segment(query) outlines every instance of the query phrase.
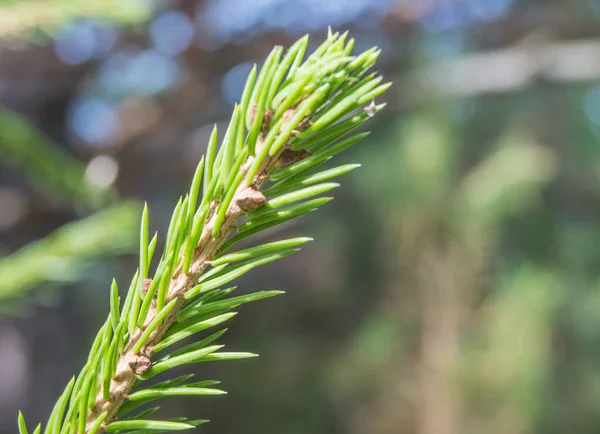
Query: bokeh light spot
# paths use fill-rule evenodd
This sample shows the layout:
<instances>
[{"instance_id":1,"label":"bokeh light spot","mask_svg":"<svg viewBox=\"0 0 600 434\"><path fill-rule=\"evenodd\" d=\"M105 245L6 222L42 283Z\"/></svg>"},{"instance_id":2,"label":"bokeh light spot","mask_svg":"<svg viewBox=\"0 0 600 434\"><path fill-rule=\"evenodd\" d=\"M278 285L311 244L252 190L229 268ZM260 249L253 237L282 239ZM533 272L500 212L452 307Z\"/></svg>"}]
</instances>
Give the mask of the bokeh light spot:
<instances>
[{"instance_id":1,"label":"bokeh light spot","mask_svg":"<svg viewBox=\"0 0 600 434\"><path fill-rule=\"evenodd\" d=\"M169 11L159 16L151 23L150 30L150 35L153 45L159 52L169 55L178 55L187 49L190 45L194 37L195 29L193 22L184 14L178 11Z\"/></svg>"},{"instance_id":2,"label":"bokeh light spot","mask_svg":"<svg viewBox=\"0 0 600 434\"><path fill-rule=\"evenodd\" d=\"M470 18L468 12L465 8L463 3L453 3L445 3L438 6L429 14L425 16L421 23L423 29L428 32L435 33L449 31L463 27L470 22Z\"/></svg>"},{"instance_id":3,"label":"bokeh light spot","mask_svg":"<svg viewBox=\"0 0 600 434\"><path fill-rule=\"evenodd\" d=\"M374 18L383 16L395 3L391 0L297 0L292 2L284 0L211 0L198 16L198 22L214 40L217 44L231 41L242 35L250 35L271 30L282 30L293 35L303 32L319 30L331 26L336 27L352 22L360 23L364 27L377 24L379 20Z\"/></svg>"},{"instance_id":4,"label":"bokeh light spot","mask_svg":"<svg viewBox=\"0 0 600 434\"><path fill-rule=\"evenodd\" d=\"M108 53L115 43L117 38L117 31L109 22L98 22L86 20L80 20L72 22L59 31L54 41L54 50L58 57L64 62L68 64L80 64L95 58L98 58Z\"/></svg>"},{"instance_id":5,"label":"bokeh light spot","mask_svg":"<svg viewBox=\"0 0 600 434\"><path fill-rule=\"evenodd\" d=\"M117 161L109 155L100 155L93 158L88 165L85 172L85 177L88 183L100 188L108 188L114 183L117 178L119 167Z\"/></svg>"},{"instance_id":6,"label":"bokeh light spot","mask_svg":"<svg viewBox=\"0 0 600 434\"><path fill-rule=\"evenodd\" d=\"M158 93L164 91L173 85L179 79L179 68L176 61L172 58L164 55L154 50L145 50L133 58L129 66L129 70L134 86L139 94L149 94Z\"/></svg>"},{"instance_id":7,"label":"bokeh light spot","mask_svg":"<svg viewBox=\"0 0 600 434\"><path fill-rule=\"evenodd\" d=\"M500 19L507 15L515 0L467 0L468 7L473 17L485 21L492 21Z\"/></svg>"},{"instance_id":8,"label":"bokeh light spot","mask_svg":"<svg viewBox=\"0 0 600 434\"><path fill-rule=\"evenodd\" d=\"M253 66L253 64L248 62L237 65L229 70L224 76L221 84L223 96L228 103L233 104L240 99L247 77Z\"/></svg>"},{"instance_id":9,"label":"bokeh light spot","mask_svg":"<svg viewBox=\"0 0 600 434\"><path fill-rule=\"evenodd\" d=\"M69 126L73 133L86 143L96 146L100 146L110 141L116 135L118 128L118 121L116 112L113 106L108 102L100 98L86 97L75 102L71 108L68 119Z\"/></svg>"},{"instance_id":10,"label":"bokeh light spot","mask_svg":"<svg viewBox=\"0 0 600 434\"><path fill-rule=\"evenodd\" d=\"M178 82L181 75L181 69L177 60L170 56L162 54L155 50L147 50L131 49L113 54L100 68L98 74L98 82L103 91L119 96L135 94L149 95L163 92Z\"/></svg>"}]
</instances>

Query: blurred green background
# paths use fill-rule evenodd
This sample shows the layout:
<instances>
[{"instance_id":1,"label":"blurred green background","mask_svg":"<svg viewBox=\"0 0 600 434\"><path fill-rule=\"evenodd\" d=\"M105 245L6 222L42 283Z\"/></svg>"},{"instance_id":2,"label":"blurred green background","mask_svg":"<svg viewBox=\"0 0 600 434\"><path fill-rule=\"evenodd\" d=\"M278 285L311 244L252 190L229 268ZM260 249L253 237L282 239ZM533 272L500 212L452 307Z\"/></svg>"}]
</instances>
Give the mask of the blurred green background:
<instances>
[{"instance_id":1,"label":"blurred green background","mask_svg":"<svg viewBox=\"0 0 600 434\"><path fill-rule=\"evenodd\" d=\"M16 432L16 410L22 409L30 422L45 420L65 383L83 364L93 335L105 319L112 276L125 286L134 269L140 202L149 201L152 229L164 232L177 197L186 190L214 123L225 125L252 63L261 61L274 44L288 45L307 31L316 46L330 25L336 30L350 30L361 50L377 44L383 51L378 69L395 84L385 97L388 107L369 124L372 136L340 158L364 166L346 177L334 203L285 230L286 235L310 235L317 239L293 257L252 272L239 282L242 291L281 287L287 295L243 308L225 339L230 349L256 351L262 356L248 361L200 365L194 368L200 379L223 379L226 398L166 400L162 411L170 417L185 414L213 420L197 430L205 433L320 434L441 434L600 433L600 0L100 0L1 0L0 5L0 383L0 433Z\"/></svg>"}]
</instances>

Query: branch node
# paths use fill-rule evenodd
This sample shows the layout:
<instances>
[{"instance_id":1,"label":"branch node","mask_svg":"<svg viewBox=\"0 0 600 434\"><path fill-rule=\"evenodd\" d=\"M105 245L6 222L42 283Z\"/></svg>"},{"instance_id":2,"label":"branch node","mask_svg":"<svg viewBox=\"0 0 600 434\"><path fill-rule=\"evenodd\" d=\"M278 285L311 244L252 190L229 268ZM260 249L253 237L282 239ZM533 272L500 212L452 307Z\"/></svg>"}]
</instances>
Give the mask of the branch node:
<instances>
[{"instance_id":1,"label":"branch node","mask_svg":"<svg viewBox=\"0 0 600 434\"><path fill-rule=\"evenodd\" d=\"M141 289L144 294L147 294L148 291L153 280L154 279L147 278L143 280Z\"/></svg>"},{"instance_id":2,"label":"branch node","mask_svg":"<svg viewBox=\"0 0 600 434\"><path fill-rule=\"evenodd\" d=\"M260 130L263 135L267 134L274 116L273 111L272 113L269 109L265 109L261 126L261 130ZM256 117L257 105L255 102L250 108L250 123L254 123Z\"/></svg>"},{"instance_id":3,"label":"branch node","mask_svg":"<svg viewBox=\"0 0 600 434\"><path fill-rule=\"evenodd\" d=\"M273 119L274 115L269 109L265 109L265 110L261 127L261 132L265 137L268 133L270 128L270 125Z\"/></svg>"},{"instance_id":4,"label":"branch node","mask_svg":"<svg viewBox=\"0 0 600 434\"><path fill-rule=\"evenodd\" d=\"M240 209L246 212L254 211L258 209L263 206L266 201L266 196L258 190L252 187L247 187L239 193L235 203Z\"/></svg>"},{"instance_id":5,"label":"branch node","mask_svg":"<svg viewBox=\"0 0 600 434\"><path fill-rule=\"evenodd\" d=\"M145 354L137 354L131 362L129 362L129 366L132 370L134 374L138 376L143 374L147 372L150 368L152 364L151 360L149 356Z\"/></svg>"},{"instance_id":6,"label":"branch node","mask_svg":"<svg viewBox=\"0 0 600 434\"><path fill-rule=\"evenodd\" d=\"M312 155L312 153L304 149L298 151L294 151L289 149L285 149L281 154L279 159L275 162L275 168L284 168L292 164L307 158Z\"/></svg>"}]
</instances>

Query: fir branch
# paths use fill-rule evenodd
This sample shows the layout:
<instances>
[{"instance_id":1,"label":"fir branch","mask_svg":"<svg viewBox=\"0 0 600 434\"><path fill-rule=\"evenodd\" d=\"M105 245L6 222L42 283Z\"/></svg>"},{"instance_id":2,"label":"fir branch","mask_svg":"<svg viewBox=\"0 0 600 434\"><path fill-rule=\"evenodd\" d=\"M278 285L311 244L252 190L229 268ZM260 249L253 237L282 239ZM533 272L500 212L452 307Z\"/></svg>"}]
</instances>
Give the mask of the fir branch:
<instances>
[{"instance_id":1,"label":"fir branch","mask_svg":"<svg viewBox=\"0 0 600 434\"><path fill-rule=\"evenodd\" d=\"M235 106L231 121L217 153L218 132L215 128L209 142L206 157L202 159L194 176L190 192L177 203L167 232L164 250L154 273L149 273L156 238L149 242L149 211L144 208L140 233L140 267L133 278L121 310L115 281L111 293L111 312L93 344L87 363L60 398L44 432L48 434L88 434L126 430L187 430L205 421L188 421L184 418L167 421L145 420L155 409L123 421L124 416L139 406L164 396L222 394L221 390L208 388L215 382L186 383L189 377L168 381L148 389L144 381L169 369L190 363L247 358L256 355L243 352L221 352L222 345L214 344L224 330L165 355L172 344L225 322L236 313L230 311L243 304L277 295L280 291L264 291L240 297L225 298L234 288L223 289L233 280L255 268L292 254L307 238L284 240L229 253L230 248L245 237L311 212L331 199L321 196L339 185L328 180L353 170L357 165L341 166L313 174L313 170L363 138L364 133L342 138L384 107L371 102L390 86L372 75L366 75L380 52L375 49L351 57L354 40L346 41L347 34L331 34L303 63L308 37L302 38L284 54L281 46L273 50L258 73L256 67L251 71L239 104Z\"/></svg>"}]
</instances>

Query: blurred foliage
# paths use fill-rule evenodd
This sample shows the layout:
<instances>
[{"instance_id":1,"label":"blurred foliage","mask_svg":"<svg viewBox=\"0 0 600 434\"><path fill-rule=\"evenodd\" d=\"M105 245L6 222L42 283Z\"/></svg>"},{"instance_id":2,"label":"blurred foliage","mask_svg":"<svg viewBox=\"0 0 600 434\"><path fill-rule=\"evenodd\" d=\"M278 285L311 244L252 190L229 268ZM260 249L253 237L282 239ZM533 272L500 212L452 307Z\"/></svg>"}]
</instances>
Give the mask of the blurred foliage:
<instances>
[{"instance_id":1,"label":"blurred foliage","mask_svg":"<svg viewBox=\"0 0 600 434\"><path fill-rule=\"evenodd\" d=\"M106 256L132 251L137 243L138 220L141 207L137 202L124 202L118 204L85 218L65 225L43 239L31 243L14 253L0 260L0 304L9 307L7 300L25 295L24 291L43 285L63 285L81 280L82 276L90 262Z\"/></svg>"},{"instance_id":2,"label":"blurred foliage","mask_svg":"<svg viewBox=\"0 0 600 434\"><path fill-rule=\"evenodd\" d=\"M449 122L450 117L434 108L397 123L392 129L378 135L389 137L385 152L363 154L369 175L360 185L362 196L370 197L369 206L384 212L379 218L384 236L379 242L388 256L383 272L392 283L384 293L375 309L357 330L357 337L367 334L370 345L378 345L377 357L365 348L365 337L356 340L348 349L353 356L344 355L330 372L345 373L334 382L338 393L350 402L392 388L374 399L378 407L387 409L389 400L405 410L395 413L389 407L384 418L378 411L349 420L349 426L362 423L356 431L347 427L347 432L393 432L394 427L409 422L421 433L496 432L530 432L543 404L534 407L523 402L533 398L540 400L536 391L545 380L548 337L541 335L555 309L542 307L550 302L555 308L559 300L546 270L530 267L511 278L513 264L506 265L506 282L496 286L490 273L503 255L503 233L509 222L539 208L543 189L556 177L557 166L554 154L531 138L528 132L508 127L496 144L465 166L466 157L472 150L459 144L460 124ZM376 381L353 381L352 375ZM375 203L388 198L382 210ZM517 335L522 340L517 348L513 344ZM517 394L524 394L520 401L515 401ZM489 376L497 381L489 385ZM463 405L467 411L461 418Z\"/></svg>"},{"instance_id":3,"label":"blurred foliage","mask_svg":"<svg viewBox=\"0 0 600 434\"><path fill-rule=\"evenodd\" d=\"M551 357L552 353L551 323L563 296L551 271L528 266L522 266L514 270L506 272L494 293L487 298L477 312L475 320L479 327L455 362L461 373L459 377L464 388L465 402L481 419L472 423L475 430L485 429L491 433L520 432L534 432L538 419L544 416L544 398L552 371Z\"/></svg>"},{"instance_id":4,"label":"blurred foliage","mask_svg":"<svg viewBox=\"0 0 600 434\"><path fill-rule=\"evenodd\" d=\"M25 117L6 109L0 108L0 151L2 155L2 163L13 166L21 173L26 174L28 179L37 189L54 197L62 199L67 205L88 209L95 209L110 202L116 198L115 192L111 188L97 186L91 183L84 177L85 171L85 166L51 140L45 134L41 132Z\"/></svg>"},{"instance_id":5,"label":"blurred foliage","mask_svg":"<svg viewBox=\"0 0 600 434\"><path fill-rule=\"evenodd\" d=\"M33 242L14 253L0 259L0 301L2 305L1 313L15 313L15 304L7 301L24 297L27 291L43 285L72 283L80 280L85 267L91 260L130 251L135 247L137 220L140 206L132 201L123 202L62 227L45 238ZM115 202L118 194L109 186L95 186L85 176L85 166L38 129L25 117L2 107L0 111L0 151L2 155L1 163L9 165L18 172L24 174L26 178L44 197L47 202L58 202L65 206L79 210L94 210ZM45 294L39 293L34 296L41 300L47 298Z\"/></svg>"},{"instance_id":6,"label":"blurred foliage","mask_svg":"<svg viewBox=\"0 0 600 434\"><path fill-rule=\"evenodd\" d=\"M133 25L148 19L151 10L147 1L141 0L130 0L126 1L112 0L1 0L0 5L0 38L31 37L36 37L42 34L50 35L60 26L72 20L83 17L95 19L106 19L122 25Z\"/></svg>"}]
</instances>

